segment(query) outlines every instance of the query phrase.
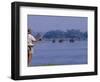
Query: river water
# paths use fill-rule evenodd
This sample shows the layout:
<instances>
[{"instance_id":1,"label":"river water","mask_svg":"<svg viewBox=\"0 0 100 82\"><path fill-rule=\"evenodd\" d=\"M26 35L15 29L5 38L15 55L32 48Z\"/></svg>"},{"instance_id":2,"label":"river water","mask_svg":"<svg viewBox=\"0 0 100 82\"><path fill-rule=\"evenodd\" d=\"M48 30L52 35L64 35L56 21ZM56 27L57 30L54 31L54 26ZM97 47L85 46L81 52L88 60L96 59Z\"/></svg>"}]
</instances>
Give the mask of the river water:
<instances>
[{"instance_id":1,"label":"river water","mask_svg":"<svg viewBox=\"0 0 100 82\"><path fill-rule=\"evenodd\" d=\"M72 43L71 43L67 41L65 41L61 43L57 42L53 43L50 41L40 41L42 42L38 42L35 46L33 52L32 62L31 65L34 66L39 66L54 65L72 65L81 64L85 64L89 63L87 61L88 54L87 56L87 41L76 41Z\"/></svg>"}]
</instances>

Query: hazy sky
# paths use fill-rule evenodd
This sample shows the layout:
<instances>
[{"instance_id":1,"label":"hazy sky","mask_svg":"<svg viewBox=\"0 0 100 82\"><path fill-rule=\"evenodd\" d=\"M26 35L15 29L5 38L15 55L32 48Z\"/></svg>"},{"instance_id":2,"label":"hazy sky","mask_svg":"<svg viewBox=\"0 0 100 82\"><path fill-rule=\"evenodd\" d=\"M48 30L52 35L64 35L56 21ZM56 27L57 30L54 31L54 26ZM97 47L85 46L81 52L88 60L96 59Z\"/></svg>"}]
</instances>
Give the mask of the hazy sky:
<instances>
[{"instance_id":1,"label":"hazy sky","mask_svg":"<svg viewBox=\"0 0 100 82\"><path fill-rule=\"evenodd\" d=\"M65 31L71 29L79 29L81 31L87 31L88 18L86 17L78 17L64 16L49 16L35 15L28 15L28 28L30 28L35 32L46 32L52 30L61 30Z\"/></svg>"}]
</instances>

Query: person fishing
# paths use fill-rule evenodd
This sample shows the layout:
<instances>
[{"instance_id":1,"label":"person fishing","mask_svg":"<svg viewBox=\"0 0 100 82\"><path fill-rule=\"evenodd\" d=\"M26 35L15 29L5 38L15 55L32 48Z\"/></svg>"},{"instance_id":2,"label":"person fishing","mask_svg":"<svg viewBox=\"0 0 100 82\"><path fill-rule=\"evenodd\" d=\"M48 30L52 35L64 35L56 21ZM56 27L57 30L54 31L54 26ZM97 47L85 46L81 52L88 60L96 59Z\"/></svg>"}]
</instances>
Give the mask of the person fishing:
<instances>
[{"instance_id":1,"label":"person fishing","mask_svg":"<svg viewBox=\"0 0 100 82\"><path fill-rule=\"evenodd\" d=\"M32 35L31 30L32 29L28 29L28 64L29 66L32 60L33 48L35 44L36 40L37 41L35 37Z\"/></svg>"},{"instance_id":2,"label":"person fishing","mask_svg":"<svg viewBox=\"0 0 100 82\"><path fill-rule=\"evenodd\" d=\"M39 41L41 35L39 34L38 34L34 37L32 34L31 29L28 29L28 65L30 65L32 60L32 55L34 52L33 47L34 49L34 47L37 42L38 41Z\"/></svg>"}]
</instances>

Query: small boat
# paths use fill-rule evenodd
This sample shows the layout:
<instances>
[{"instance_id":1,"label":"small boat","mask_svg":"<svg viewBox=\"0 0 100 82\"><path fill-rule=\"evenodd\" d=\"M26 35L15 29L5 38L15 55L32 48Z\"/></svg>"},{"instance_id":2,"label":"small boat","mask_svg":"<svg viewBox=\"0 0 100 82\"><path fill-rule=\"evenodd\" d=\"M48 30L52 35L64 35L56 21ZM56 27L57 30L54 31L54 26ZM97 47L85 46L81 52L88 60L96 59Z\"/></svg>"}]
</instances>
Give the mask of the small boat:
<instances>
[{"instance_id":1,"label":"small boat","mask_svg":"<svg viewBox=\"0 0 100 82\"><path fill-rule=\"evenodd\" d=\"M52 43L55 43L55 40L52 40Z\"/></svg>"},{"instance_id":2,"label":"small boat","mask_svg":"<svg viewBox=\"0 0 100 82\"><path fill-rule=\"evenodd\" d=\"M62 43L63 42L62 38L60 41L59 39L59 43Z\"/></svg>"},{"instance_id":3,"label":"small boat","mask_svg":"<svg viewBox=\"0 0 100 82\"><path fill-rule=\"evenodd\" d=\"M76 40L73 39L68 40L72 43Z\"/></svg>"}]
</instances>

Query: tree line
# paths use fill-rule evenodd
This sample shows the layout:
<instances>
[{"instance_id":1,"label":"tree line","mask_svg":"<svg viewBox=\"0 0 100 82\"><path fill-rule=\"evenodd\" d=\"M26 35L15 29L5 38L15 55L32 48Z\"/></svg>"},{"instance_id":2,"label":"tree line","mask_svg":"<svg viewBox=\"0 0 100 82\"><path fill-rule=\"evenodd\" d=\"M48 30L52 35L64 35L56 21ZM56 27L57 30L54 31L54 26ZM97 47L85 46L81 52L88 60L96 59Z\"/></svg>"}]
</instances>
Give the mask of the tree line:
<instances>
[{"instance_id":1,"label":"tree line","mask_svg":"<svg viewBox=\"0 0 100 82\"><path fill-rule=\"evenodd\" d=\"M57 30L52 30L47 32L43 35L43 39L68 39L66 38L72 39L76 39L83 40L87 40L88 34L87 36L87 32L82 32L79 30L72 29L70 30L65 31Z\"/></svg>"}]
</instances>

